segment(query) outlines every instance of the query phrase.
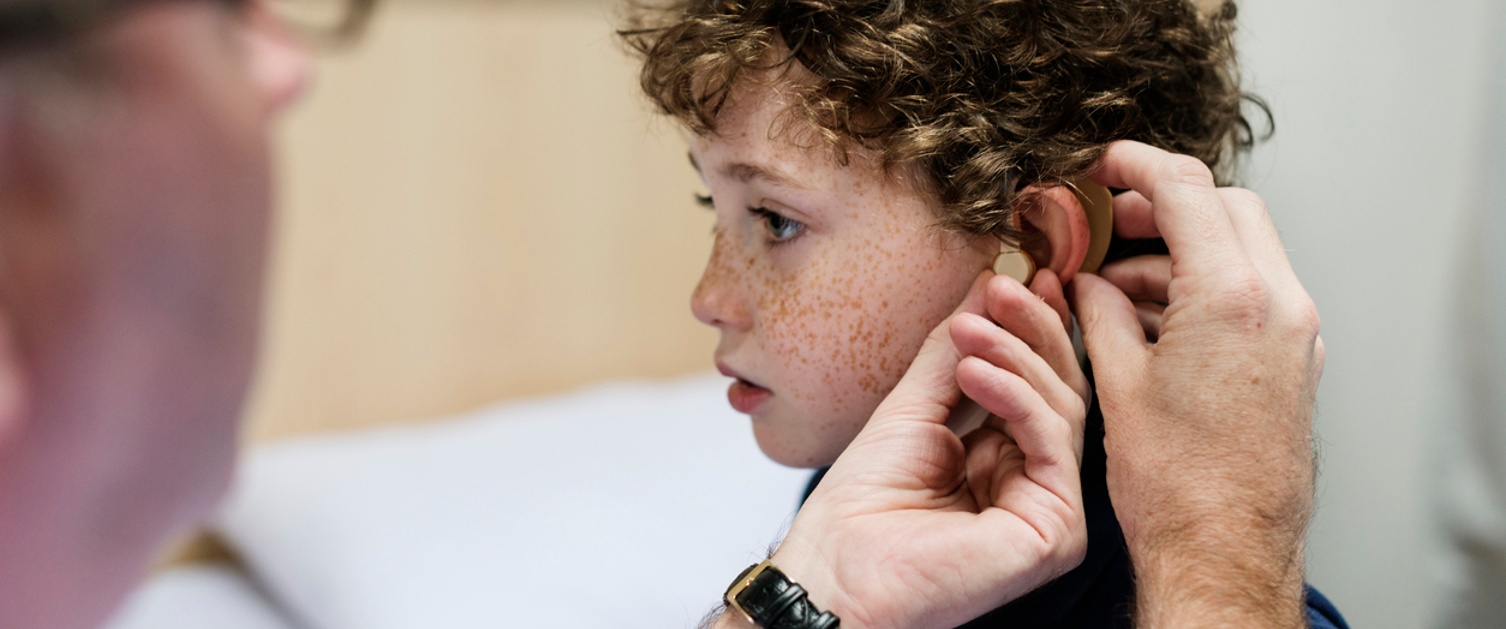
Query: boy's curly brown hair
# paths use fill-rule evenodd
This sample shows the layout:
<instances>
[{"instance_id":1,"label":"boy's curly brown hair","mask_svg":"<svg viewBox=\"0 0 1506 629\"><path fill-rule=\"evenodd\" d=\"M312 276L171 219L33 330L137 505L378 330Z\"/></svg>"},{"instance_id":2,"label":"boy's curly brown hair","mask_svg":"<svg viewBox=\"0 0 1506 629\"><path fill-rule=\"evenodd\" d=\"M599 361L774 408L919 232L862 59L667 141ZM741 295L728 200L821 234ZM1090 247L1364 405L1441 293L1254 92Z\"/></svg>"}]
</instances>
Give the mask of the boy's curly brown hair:
<instances>
[{"instance_id":1,"label":"boy's curly brown hair","mask_svg":"<svg viewBox=\"0 0 1506 629\"><path fill-rule=\"evenodd\" d=\"M1231 162L1254 143L1253 129L1241 110L1246 100L1267 111L1259 100L1240 92L1232 41L1236 8L1231 0L1202 13L1187 0L673 0L665 4L632 3L621 37L642 59L641 86L658 108L698 133L715 133L717 117L747 76L797 63L815 77L795 85L799 95L788 114L811 124L844 162L853 144L875 151L886 171L898 165L917 165L940 204L940 223L967 233L1021 237L1011 226L1020 190L1030 184L1063 184L1088 173L1108 143L1131 138L1204 160L1224 184L1231 178Z\"/></svg>"}]
</instances>

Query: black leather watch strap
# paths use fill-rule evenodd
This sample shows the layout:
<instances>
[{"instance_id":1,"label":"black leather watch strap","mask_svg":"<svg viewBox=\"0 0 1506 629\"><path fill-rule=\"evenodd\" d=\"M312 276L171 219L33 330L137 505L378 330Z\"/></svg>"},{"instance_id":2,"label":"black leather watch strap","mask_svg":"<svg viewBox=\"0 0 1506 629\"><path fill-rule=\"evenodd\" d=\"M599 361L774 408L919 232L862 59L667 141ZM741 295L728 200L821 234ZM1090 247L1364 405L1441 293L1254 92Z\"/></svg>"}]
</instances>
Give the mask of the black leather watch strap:
<instances>
[{"instance_id":1,"label":"black leather watch strap","mask_svg":"<svg viewBox=\"0 0 1506 629\"><path fill-rule=\"evenodd\" d=\"M756 624L765 629L837 629L840 624L839 618L828 612L821 612L808 600L806 591L767 561L744 570L728 589L724 597L728 605L740 611Z\"/></svg>"}]
</instances>

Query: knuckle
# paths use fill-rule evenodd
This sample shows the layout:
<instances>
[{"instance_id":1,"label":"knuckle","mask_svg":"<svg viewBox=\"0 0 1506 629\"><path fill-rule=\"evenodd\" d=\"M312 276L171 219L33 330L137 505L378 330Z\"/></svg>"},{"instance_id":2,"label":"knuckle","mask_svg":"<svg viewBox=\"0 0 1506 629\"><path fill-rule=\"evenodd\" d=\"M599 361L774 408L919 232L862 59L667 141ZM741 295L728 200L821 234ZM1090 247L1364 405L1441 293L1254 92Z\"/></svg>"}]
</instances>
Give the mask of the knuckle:
<instances>
[{"instance_id":1,"label":"knuckle","mask_svg":"<svg viewBox=\"0 0 1506 629\"><path fill-rule=\"evenodd\" d=\"M1298 290L1295 295L1282 294L1276 296L1279 300L1279 323L1286 334L1293 338L1304 339L1311 344L1319 342L1318 337L1321 326L1321 320L1316 305L1305 291Z\"/></svg>"},{"instance_id":2,"label":"knuckle","mask_svg":"<svg viewBox=\"0 0 1506 629\"><path fill-rule=\"evenodd\" d=\"M1030 302L1023 298L1025 294L1031 294L1026 290L1022 290L1018 283L1007 281L1001 276L997 276L985 286L985 301L990 306L1004 309L1030 307Z\"/></svg>"},{"instance_id":3,"label":"knuckle","mask_svg":"<svg viewBox=\"0 0 1506 629\"><path fill-rule=\"evenodd\" d=\"M1272 312L1270 292L1262 278L1251 269L1244 269L1234 272L1221 289L1216 302L1222 315L1222 319L1233 324L1238 328L1253 331L1266 327L1270 320Z\"/></svg>"},{"instance_id":4,"label":"knuckle","mask_svg":"<svg viewBox=\"0 0 1506 629\"><path fill-rule=\"evenodd\" d=\"M1174 154L1164 158L1162 169L1168 180L1182 184L1214 187L1214 179L1211 171L1205 163L1191 156Z\"/></svg>"},{"instance_id":5,"label":"knuckle","mask_svg":"<svg viewBox=\"0 0 1506 629\"><path fill-rule=\"evenodd\" d=\"M1085 419L1088 412L1088 407L1083 397L1077 397L1069 402L1067 409L1067 414L1064 419L1069 418L1064 424L1066 431L1066 438L1070 441L1076 433L1074 429L1074 425L1081 425Z\"/></svg>"},{"instance_id":6,"label":"knuckle","mask_svg":"<svg viewBox=\"0 0 1506 629\"><path fill-rule=\"evenodd\" d=\"M1074 525L1069 534L1070 538L1061 550L1059 560L1062 566L1062 573L1068 572L1081 564L1085 559L1087 554L1088 538L1086 527Z\"/></svg>"},{"instance_id":7,"label":"knuckle","mask_svg":"<svg viewBox=\"0 0 1506 629\"><path fill-rule=\"evenodd\" d=\"M1226 206L1233 212L1241 212L1255 217L1270 220L1269 207L1259 195L1247 189L1239 188L1224 188L1219 191L1224 198Z\"/></svg>"},{"instance_id":8,"label":"knuckle","mask_svg":"<svg viewBox=\"0 0 1506 629\"><path fill-rule=\"evenodd\" d=\"M1298 301L1294 309L1294 324L1299 331L1316 340L1321 327L1321 318L1315 305L1309 296L1303 295Z\"/></svg>"},{"instance_id":9,"label":"knuckle","mask_svg":"<svg viewBox=\"0 0 1506 629\"><path fill-rule=\"evenodd\" d=\"M1076 396L1076 400L1079 404L1074 408L1084 417L1086 416L1093 391L1085 377L1078 377L1073 379L1071 387Z\"/></svg>"},{"instance_id":10,"label":"knuckle","mask_svg":"<svg viewBox=\"0 0 1506 629\"><path fill-rule=\"evenodd\" d=\"M1231 276L1224 288L1226 301L1237 309L1252 309L1264 311L1268 308L1268 287L1258 273L1251 268L1242 266L1231 270Z\"/></svg>"},{"instance_id":11,"label":"knuckle","mask_svg":"<svg viewBox=\"0 0 1506 629\"><path fill-rule=\"evenodd\" d=\"M929 333L922 344L919 354L925 354L945 349L957 353L951 330L952 326L959 321L954 317L942 322Z\"/></svg>"},{"instance_id":12,"label":"knuckle","mask_svg":"<svg viewBox=\"0 0 1506 629\"><path fill-rule=\"evenodd\" d=\"M1250 333L1263 331L1280 334L1284 338L1305 340L1319 352L1321 360L1322 344L1320 337L1321 319L1315 304L1305 291L1293 296L1274 290L1254 268L1241 268L1231 271L1223 285L1217 300L1224 320Z\"/></svg>"}]
</instances>

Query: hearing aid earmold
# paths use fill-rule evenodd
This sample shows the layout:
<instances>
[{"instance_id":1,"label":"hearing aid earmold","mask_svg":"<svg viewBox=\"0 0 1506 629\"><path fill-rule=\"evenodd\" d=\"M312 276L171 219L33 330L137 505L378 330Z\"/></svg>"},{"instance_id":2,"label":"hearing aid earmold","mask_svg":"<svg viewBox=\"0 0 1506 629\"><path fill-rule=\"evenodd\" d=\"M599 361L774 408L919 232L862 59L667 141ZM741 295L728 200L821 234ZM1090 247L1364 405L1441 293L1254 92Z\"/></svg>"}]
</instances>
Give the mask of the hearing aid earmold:
<instances>
[{"instance_id":1,"label":"hearing aid earmold","mask_svg":"<svg viewBox=\"0 0 1506 629\"><path fill-rule=\"evenodd\" d=\"M1112 239L1113 221L1112 195L1106 187L1088 178L1081 178L1071 182L1070 187L1082 206L1087 219L1090 233L1088 251L1078 272L1095 273L1102 265ZM1032 281L1037 270L1037 264L1033 257L1017 245L1005 242L1001 246L1001 251L995 258L992 265L994 273L1011 277L1028 286Z\"/></svg>"}]
</instances>

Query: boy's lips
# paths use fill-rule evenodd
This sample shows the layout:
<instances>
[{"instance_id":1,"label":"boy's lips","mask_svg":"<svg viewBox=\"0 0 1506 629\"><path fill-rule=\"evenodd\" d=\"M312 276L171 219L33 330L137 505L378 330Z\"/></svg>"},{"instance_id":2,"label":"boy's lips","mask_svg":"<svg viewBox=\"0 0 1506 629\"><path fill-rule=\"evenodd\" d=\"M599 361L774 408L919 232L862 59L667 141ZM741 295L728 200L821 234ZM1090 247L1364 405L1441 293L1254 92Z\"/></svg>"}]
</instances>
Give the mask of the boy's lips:
<instances>
[{"instance_id":1,"label":"boy's lips","mask_svg":"<svg viewBox=\"0 0 1506 629\"><path fill-rule=\"evenodd\" d=\"M729 387L727 395L730 405L737 411L744 414L752 415L765 405L772 395L771 391L752 382L743 377L736 371L718 361L717 367L720 374L736 379Z\"/></svg>"},{"instance_id":2,"label":"boy's lips","mask_svg":"<svg viewBox=\"0 0 1506 629\"><path fill-rule=\"evenodd\" d=\"M765 404L772 395L771 391L742 380L737 380L730 385L727 394L730 405L737 411L744 414L753 415Z\"/></svg>"}]
</instances>

